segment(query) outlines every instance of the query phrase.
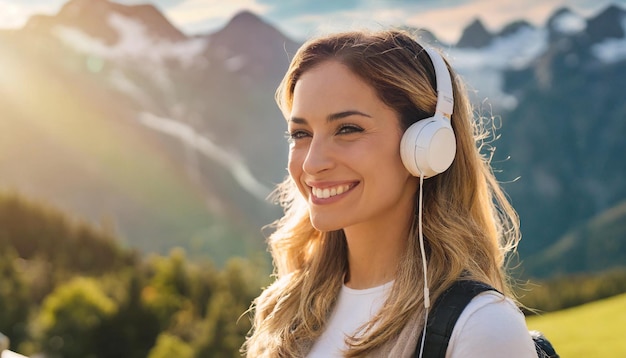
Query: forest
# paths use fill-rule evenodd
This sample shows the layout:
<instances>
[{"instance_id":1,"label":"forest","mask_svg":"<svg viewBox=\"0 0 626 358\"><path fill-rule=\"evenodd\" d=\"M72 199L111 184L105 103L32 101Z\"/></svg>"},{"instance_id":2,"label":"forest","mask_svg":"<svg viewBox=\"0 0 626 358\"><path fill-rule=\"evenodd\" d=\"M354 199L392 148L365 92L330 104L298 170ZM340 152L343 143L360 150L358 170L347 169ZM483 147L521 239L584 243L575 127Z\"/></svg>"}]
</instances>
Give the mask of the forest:
<instances>
[{"instance_id":1,"label":"forest","mask_svg":"<svg viewBox=\"0 0 626 358\"><path fill-rule=\"evenodd\" d=\"M167 255L146 255L124 246L111 227L74 220L62 211L13 192L0 193L0 308L0 331L11 339L11 350L30 356L43 354L47 357L103 357L155 358L170 357L239 357L242 344L251 327L250 303L271 281L271 265L266 252L260 252L256 257L230 258L221 268L207 259L189 259L183 249L175 248ZM517 293L528 314L554 311L626 292L626 269L616 269L594 274L557 277L542 281L519 278Z\"/></svg>"}]
</instances>

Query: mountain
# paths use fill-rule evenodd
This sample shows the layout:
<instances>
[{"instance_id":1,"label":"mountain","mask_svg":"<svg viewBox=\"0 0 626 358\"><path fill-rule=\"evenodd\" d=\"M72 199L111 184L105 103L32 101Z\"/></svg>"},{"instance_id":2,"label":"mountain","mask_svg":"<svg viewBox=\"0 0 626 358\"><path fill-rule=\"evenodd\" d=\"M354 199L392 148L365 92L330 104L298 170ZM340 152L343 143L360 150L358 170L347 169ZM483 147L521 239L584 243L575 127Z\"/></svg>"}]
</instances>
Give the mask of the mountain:
<instances>
[{"instance_id":1,"label":"mountain","mask_svg":"<svg viewBox=\"0 0 626 358\"><path fill-rule=\"evenodd\" d=\"M626 259L626 240L626 200L605 211L581 225L573 229L548 248L526 259L524 265L525 270L529 270L539 276L548 276L557 274L598 272L625 265Z\"/></svg>"},{"instance_id":2,"label":"mountain","mask_svg":"<svg viewBox=\"0 0 626 358\"><path fill-rule=\"evenodd\" d=\"M464 29L460 38L456 45L457 48L480 48L489 45L493 39L494 36L487 30L483 24L479 19L475 19L469 26Z\"/></svg>"},{"instance_id":3,"label":"mountain","mask_svg":"<svg viewBox=\"0 0 626 358\"><path fill-rule=\"evenodd\" d=\"M256 15L248 11L242 11L234 16L224 28L208 36L211 46L216 48L217 54L224 58L238 58L242 62L241 66L246 68L246 73L254 79L265 79L270 81L272 86L278 86L277 79L281 79L290 61L298 47L297 43L289 39L272 26L266 23Z\"/></svg>"},{"instance_id":4,"label":"mountain","mask_svg":"<svg viewBox=\"0 0 626 358\"><path fill-rule=\"evenodd\" d=\"M0 32L0 174L0 188L14 189L87 219L114 227L129 245L146 252L166 252L173 246L181 246L198 255L207 255L220 262L230 255L242 255L265 249L261 227L281 215L279 209L265 200L273 187L286 175L287 145L284 138L285 122L272 97L298 45L254 13L243 11L215 33L188 36L177 29L152 5L124 5L106 0L70 0L53 16L35 16L20 30ZM567 8L558 9L541 27L520 19L492 33L477 19L470 23L455 46L440 43L434 34L422 28L423 39L443 46L452 64L468 84L472 101L486 128L497 128L493 141L484 142L485 156L497 146L492 163L521 218L523 238L519 248L521 259L541 256L586 222L626 200L626 163L623 159L626 107L621 90L626 73L625 10L613 5L587 18ZM586 269L582 263L562 270ZM528 264L543 275L542 265Z\"/></svg>"},{"instance_id":5,"label":"mountain","mask_svg":"<svg viewBox=\"0 0 626 358\"><path fill-rule=\"evenodd\" d=\"M523 20L518 20L509 24L504 27L495 35L496 37L505 38L509 36L509 35L513 35L521 31L527 30L531 30L535 27L527 21Z\"/></svg>"},{"instance_id":6,"label":"mountain","mask_svg":"<svg viewBox=\"0 0 626 358\"><path fill-rule=\"evenodd\" d=\"M587 27L586 20L581 16L573 12L569 8L566 7L558 9L553 15L549 17L546 26L549 36L549 41L554 42L561 38L583 31Z\"/></svg>"},{"instance_id":7,"label":"mountain","mask_svg":"<svg viewBox=\"0 0 626 358\"><path fill-rule=\"evenodd\" d=\"M215 136L215 140L226 139L221 145L225 148L239 152L256 177L270 187L281 180L285 173L285 164L287 148L284 136L286 125L282 115L274 103L274 93L298 45L251 12L243 11L232 18L224 28L206 36L209 44L208 55L213 64L224 64L202 75L206 79L211 79L206 85L210 90L204 93L203 100L212 102L211 108L207 109L212 115L204 121L206 130ZM228 85L233 79L237 81L232 87Z\"/></svg>"},{"instance_id":8,"label":"mountain","mask_svg":"<svg viewBox=\"0 0 626 358\"><path fill-rule=\"evenodd\" d=\"M610 38L623 39L626 31L623 24L624 18L624 11L622 8L612 4L596 16L590 19L587 23L587 32L592 42L599 42Z\"/></svg>"},{"instance_id":9,"label":"mountain","mask_svg":"<svg viewBox=\"0 0 626 358\"><path fill-rule=\"evenodd\" d=\"M615 12L617 8L610 8L581 24L568 14L570 27L561 27L561 36L553 37L544 51L524 68L510 69L504 72L504 91L515 94L517 106L503 116L509 125L503 126L501 148L506 155L510 155L516 166L512 171L521 177L525 184L511 185L509 192L520 213L527 237L532 235L533 244L527 246L530 252L546 247L573 228L617 204L626 197L626 187L623 180L626 175L626 166L622 153L626 152L626 143L623 139L626 108L620 88L626 74L626 53L619 50L626 45L625 37L618 39L612 35L598 36L599 30L590 30L594 24L608 12ZM608 29L625 22L626 11L619 9L620 16L603 23ZM509 168L514 164L506 163Z\"/></svg>"},{"instance_id":10,"label":"mountain","mask_svg":"<svg viewBox=\"0 0 626 358\"><path fill-rule=\"evenodd\" d=\"M120 16L134 19L146 29L145 34L147 36L176 41L184 40L186 36L169 22L157 8L149 4L145 4L128 6L106 0L69 0L55 16L41 15L36 15L30 18L23 30L37 33L44 35L55 27L64 26L76 29L90 36L103 40L107 44L113 44L118 40L120 35L111 23L111 17Z\"/></svg>"},{"instance_id":11,"label":"mountain","mask_svg":"<svg viewBox=\"0 0 626 358\"><path fill-rule=\"evenodd\" d=\"M55 15L33 17L22 30L0 33L0 47L3 53L0 95L0 185L50 203L83 218L113 226L128 244L146 252L168 252L172 246L183 246L193 254L209 255L219 263L233 255L242 255L265 249L260 227L278 217L278 209L265 200L271 189L285 175L286 142L283 136L284 120L271 99L279 79L276 74L287 69L288 57L271 61L274 71L262 72L258 68L271 63L266 54L258 58L251 47L237 47L245 33L236 29L251 25L253 31L264 23L255 16L240 16L219 32L206 36L189 37L176 30L154 7L147 5L127 6L104 0L92 1L72 0ZM275 49L296 48L295 44L265 24L267 36L263 45Z\"/></svg>"},{"instance_id":12,"label":"mountain","mask_svg":"<svg viewBox=\"0 0 626 358\"><path fill-rule=\"evenodd\" d=\"M487 36L479 34L478 38L492 38L488 42L470 47L455 47L448 50L453 65L470 85L477 113L483 115L487 128L496 127L500 138L487 144L486 148L496 148L492 162L501 181L520 215L523 235L519 250L521 257L538 257L583 223L620 203L626 196L626 163L623 159L626 143L623 138L626 109L621 89L626 73L626 38L624 31L626 12L618 6L610 6L587 19L567 8L558 9L543 26L531 26L522 22L507 26L500 32ZM567 254L559 256L569 263L565 270L591 268L582 262L570 265ZM526 272L545 275L546 269L532 263ZM464 33L466 42L480 42L466 37L473 32L470 26ZM617 259L623 253L602 251ZM613 265L620 261L606 258Z\"/></svg>"}]
</instances>

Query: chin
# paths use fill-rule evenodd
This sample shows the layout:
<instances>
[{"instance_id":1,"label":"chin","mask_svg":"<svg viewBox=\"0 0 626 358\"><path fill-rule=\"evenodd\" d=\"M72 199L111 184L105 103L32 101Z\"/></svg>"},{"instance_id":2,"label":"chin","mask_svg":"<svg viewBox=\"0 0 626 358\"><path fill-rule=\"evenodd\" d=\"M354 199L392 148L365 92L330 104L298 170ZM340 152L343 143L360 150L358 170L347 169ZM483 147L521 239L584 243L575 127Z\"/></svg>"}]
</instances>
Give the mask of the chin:
<instances>
[{"instance_id":1,"label":"chin","mask_svg":"<svg viewBox=\"0 0 626 358\"><path fill-rule=\"evenodd\" d=\"M340 225L339 223L331 221L332 220L322 220L318 218L311 218L311 223L314 228L319 231L326 232L339 230L343 229L343 225Z\"/></svg>"}]
</instances>

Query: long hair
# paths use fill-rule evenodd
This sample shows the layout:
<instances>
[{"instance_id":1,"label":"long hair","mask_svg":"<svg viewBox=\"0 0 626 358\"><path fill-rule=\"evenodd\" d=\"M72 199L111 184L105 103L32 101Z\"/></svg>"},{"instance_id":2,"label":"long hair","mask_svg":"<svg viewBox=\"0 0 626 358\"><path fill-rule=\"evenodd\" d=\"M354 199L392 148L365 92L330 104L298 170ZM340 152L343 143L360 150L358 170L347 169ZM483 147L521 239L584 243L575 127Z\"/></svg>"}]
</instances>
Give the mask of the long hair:
<instances>
[{"instance_id":1,"label":"long hair","mask_svg":"<svg viewBox=\"0 0 626 358\"><path fill-rule=\"evenodd\" d=\"M450 284L461 276L485 282L506 293L510 294L505 271L505 260L507 252L515 249L519 238L518 218L498 184L490 167L489 156L481 154L480 146L485 137L485 129L475 119L460 78L450 69L453 81L454 111L451 121L457 143L455 160L447 171L423 182L424 206L423 231L427 255L431 300L435 300ZM321 232L312 227L306 205L290 177L277 188L278 196L286 214L276 222L276 229L268 239L277 278L253 303L254 317L253 328L243 349L250 357L302 357L323 331L335 303L348 267L346 240L343 231ZM420 120L433 115L437 101L434 67L424 49L405 32L392 30L373 32L349 32L330 35L308 41L298 50L276 93L277 103L288 119L291 110L295 85L303 73L325 61L339 61L372 87L383 102L398 113L403 129ZM394 283L382 310L353 337L348 337L347 357L361 356L373 351L396 337L412 317L424 317L423 274L416 228L414 223L405 253L399 261Z\"/></svg>"}]
</instances>

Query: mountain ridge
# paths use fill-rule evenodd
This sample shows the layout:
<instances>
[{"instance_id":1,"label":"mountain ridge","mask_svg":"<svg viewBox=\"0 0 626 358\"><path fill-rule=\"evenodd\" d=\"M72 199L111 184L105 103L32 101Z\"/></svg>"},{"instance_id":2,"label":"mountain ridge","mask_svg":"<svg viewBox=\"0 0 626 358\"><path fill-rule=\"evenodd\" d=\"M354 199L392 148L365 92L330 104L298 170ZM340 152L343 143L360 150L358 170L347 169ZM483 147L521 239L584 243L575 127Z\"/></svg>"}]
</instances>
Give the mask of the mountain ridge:
<instances>
[{"instance_id":1,"label":"mountain ridge","mask_svg":"<svg viewBox=\"0 0 626 358\"><path fill-rule=\"evenodd\" d=\"M26 145L7 139L0 162L0 184L30 192L98 222L104 208L118 215L117 222L129 243L149 252L155 248L166 253L168 244L184 246L194 252L215 256L246 254L249 248L263 249L260 227L279 217L280 209L254 196L239 184L231 168L199 151L194 144L141 123L141 117L150 116L176 121L191 129L199 142L204 138L228 153L260 183L270 189L286 175L287 146L283 134L286 125L272 95L299 44L253 13L246 10L234 16L224 27L210 34L188 36L178 30L153 6L127 6L104 0L97 0L105 9L90 26L89 15L74 23L71 7L79 8L87 2L72 0L56 16L36 17L21 30L1 33L0 45L12 55L0 60L4 68L16 68L21 63L33 64L16 72L20 83L36 83L50 89L35 97L25 89L6 96L0 113L9 119L3 125L25 140ZM624 59L613 53L614 63L606 64L606 41L620 41L613 26L620 25L625 15L621 7L610 7L586 19L566 8L556 11L542 28L521 20L512 22L496 32L478 31L479 39L473 39L471 30L464 34L468 47L446 47L455 68L474 86L477 106L483 105L487 92L495 113L504 122L494 164L502 181L511 181L506 176L522 178L504 186L521 216L524 235L519 254L527 258L551 246L572 228L626 198L625 188L616 179L626 171L618 155L622 149L618 137L626 110L619 100L619 78L624 78ZM46 175L63 184L63 173L54 172L60 168L75 176L85 176L85 169L99 171L114 170L104 176L103 192L93 193L64 190L61 196L46 184ZM110 18L117 11L132 24L146 24L133 41L145 41L141 51L109 55L122 38L123 26L111 25ZM17 103L50 109L48 116L68 127L53 129L42 121L46 113L25 115ZM27 141L34 132L40 140L74 143L73 159L65 158L59 148ZM72 39L83 41L83 47L74 46L51 28L73 28ZM175 202L170 192L178 196L181 213L167 220L177 209L157 209ZM69 100L90 94L99 105L94 107ZM90 141L104 147L95 159L88 156L95 148L83 149ZM51 93L60 93L65 107L46 102ZM176 178L159 180L165 168L176 173ZM16 154L21 150L31 162L24 166ZM112 190L115 180L123 180L124 190ZM127 127L128 138L110 134ZM596 127L589 118L603 118L603 127ZM133 161L162 164L133 167ZM135 156L121 153L132 148L142 153ZM76 186L94 187L73 178ZM129 196L146 205L131 204ZM106 130L90 133L89 128ZM123 142L131 137L134 144Z\"/></svg>"},{"instance_id":2,"label":"mountain ridge","mask_svg":"<svg viewBox=\"0 0 626 358\"><path fill-rule=\"evenodd\" d=\"M109 26L107 15L116 14L136 19L148 29L148 33L152 36L173 41L180 41L188 37L170 23L167 19L153 4L126 5L107 0L69 0L64 4L56 15L35 15L28 20L22 30L33 31L42 34L49 32L52 27L61 26L68 26L77 28L88 34L102 39L108 44L113 44L117 39L117 33Z\"/></svg>"}]
</instances>

